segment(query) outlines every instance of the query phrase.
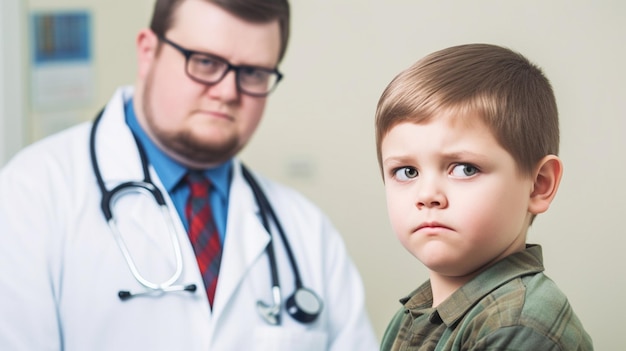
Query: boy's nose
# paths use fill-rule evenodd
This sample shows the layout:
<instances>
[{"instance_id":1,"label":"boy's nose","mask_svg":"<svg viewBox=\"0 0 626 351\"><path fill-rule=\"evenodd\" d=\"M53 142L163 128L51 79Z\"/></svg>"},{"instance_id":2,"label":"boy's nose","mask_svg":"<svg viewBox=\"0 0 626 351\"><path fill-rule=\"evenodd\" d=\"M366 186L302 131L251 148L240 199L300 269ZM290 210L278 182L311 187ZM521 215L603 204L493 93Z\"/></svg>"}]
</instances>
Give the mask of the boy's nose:
<instances>
[{"instance_id":1,"label":"boy's nose","mask_svg":"<svg viewBox=\"0 0 626 351\"><path fill-rule=\"evenodd\" d=\"M417 192L416 206L418 209L433 208L443 208L447 207L447 197L446 197L441 184L440 184L435 180L427 180L422 177L419 188Z\"/></svg>"}]
</instances>

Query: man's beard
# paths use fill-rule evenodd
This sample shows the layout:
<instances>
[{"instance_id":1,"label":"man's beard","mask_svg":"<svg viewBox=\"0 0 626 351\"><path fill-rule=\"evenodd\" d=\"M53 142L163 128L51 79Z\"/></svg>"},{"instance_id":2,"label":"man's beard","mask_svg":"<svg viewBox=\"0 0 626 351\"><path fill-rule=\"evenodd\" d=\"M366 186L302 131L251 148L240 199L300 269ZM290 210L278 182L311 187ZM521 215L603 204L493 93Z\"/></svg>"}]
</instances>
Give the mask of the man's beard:
<instances>
[{"instance_id":1,"label":"man's beard","mask_svg":"<svg viewBox=\"0 0 626 351\"><path fill-rule=\"evenodd\" d=\"M181 158L202 164L216 164L223 163L236 154L239 142L238 137L234 136L223 143L219 144L214 143L210 140L196 138L191 130L186 130L179 132L162 129L155 121L151 103L152 93L152 79L154 75L150 74L145 83L142 107L145 120L152 135L157 139L155 142L159 147L164 148L166 153L173 153L176 158Z\"/></svg>"}]
</instances>

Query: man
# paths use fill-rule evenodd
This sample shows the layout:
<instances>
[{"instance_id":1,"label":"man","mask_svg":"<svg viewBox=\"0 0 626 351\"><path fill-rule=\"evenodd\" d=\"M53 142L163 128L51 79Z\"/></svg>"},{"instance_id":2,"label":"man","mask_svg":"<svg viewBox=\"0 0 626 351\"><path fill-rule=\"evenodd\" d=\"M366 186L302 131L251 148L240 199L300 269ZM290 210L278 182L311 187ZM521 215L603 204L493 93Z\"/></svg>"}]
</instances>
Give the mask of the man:
<instances>
[{"instance_id":1,"label":"man","mask_svg":"<svg viewBox=\"0 0 626 351\"><path fill-rule=\"evenodd\" d=\"M378 347L365 311L361 280L345 249L342 239L319 209L292 190L244 170L235 155L246 145L261 119L267 98L282 76L277 67L284 54L289 32L289 5L283 0L157 0L150 29L141 30L137 38L138 78L135 87L119 89L94 123L83 124L30 146L13 159L0 174L0 287L4 297L0 304L0 346L12 350L373 350ZM166 212L154 207L161 192ZM271 221L273 211L280 224Z\"/></svg>"}]
</instances>

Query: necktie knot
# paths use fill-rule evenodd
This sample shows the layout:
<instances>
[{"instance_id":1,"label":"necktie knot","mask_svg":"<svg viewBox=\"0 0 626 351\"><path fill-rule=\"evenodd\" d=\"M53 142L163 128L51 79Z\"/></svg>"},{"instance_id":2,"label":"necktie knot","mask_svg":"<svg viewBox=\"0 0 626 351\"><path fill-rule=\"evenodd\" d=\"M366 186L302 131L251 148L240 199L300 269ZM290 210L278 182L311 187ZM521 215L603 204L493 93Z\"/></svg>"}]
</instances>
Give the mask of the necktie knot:
<instances>
[{"instance_id":1,"label":"necktie knot","mask_svg":"<svg viewBox=\"0 0 626 351\"><path fill-rule=\"evenodd\" d=\"M207 179L201 171L189 171L186 176L185 179L188 184L190 191L191 196L195 198L196 197L206 197L208 196L211 185L210 181Z\"/></svg>"}]
</instances>

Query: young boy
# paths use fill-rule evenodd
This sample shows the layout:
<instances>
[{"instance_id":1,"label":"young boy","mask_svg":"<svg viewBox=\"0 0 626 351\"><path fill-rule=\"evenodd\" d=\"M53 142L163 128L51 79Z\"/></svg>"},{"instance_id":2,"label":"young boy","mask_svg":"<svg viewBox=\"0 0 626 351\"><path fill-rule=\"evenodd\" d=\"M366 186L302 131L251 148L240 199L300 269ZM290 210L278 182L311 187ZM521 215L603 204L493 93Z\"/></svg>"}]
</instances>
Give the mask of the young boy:
<instances>
[{"instance_id":1,"label":"young boy","mask_svg":"<svg viewBox=\"0 0 626 351\"><path fill-rule=\"evenodd\" d=\"M430 54L394 78L381 96L376 113L376 136L378 160L382 170L390 219L393 229L403 246L428 268L430 280L401 300L402 306L389 325L382 341L381 350L593 350L592 342L562 292L543 272L542 253L540 245L526 245L527 231L535 216L547 210L557 191L562 173L562 163L558 157L559 139L558 115L555 99L550 83L540 70L521 55L505 48L482 43L452 47Z\"/></svg>"}]
</instances>

